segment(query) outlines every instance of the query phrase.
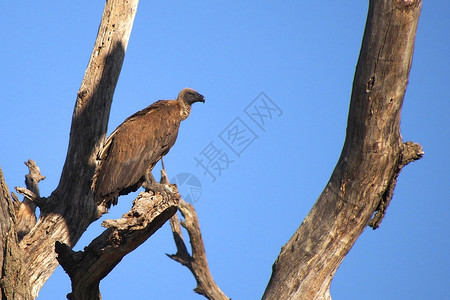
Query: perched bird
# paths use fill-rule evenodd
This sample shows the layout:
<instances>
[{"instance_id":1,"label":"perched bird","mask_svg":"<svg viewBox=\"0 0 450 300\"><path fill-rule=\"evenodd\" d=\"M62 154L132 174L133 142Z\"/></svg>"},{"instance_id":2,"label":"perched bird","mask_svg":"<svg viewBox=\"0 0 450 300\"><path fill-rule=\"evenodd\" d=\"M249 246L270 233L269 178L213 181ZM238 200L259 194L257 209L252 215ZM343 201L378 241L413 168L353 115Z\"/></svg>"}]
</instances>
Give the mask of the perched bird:
<instances>
[{"instance_id":1,"label":"perched bird","mask_svg":"<svg viewBox=\"0 0 450 300\"><path fill-rule=\"evenodd\" d=\"M109 208L111 204L116 205L118 197L137 190L141 185L150 190L161 190L160 185L155 180L151 172L156 163L166 154L175 143L181 121L185 120L190 114L192 104L196 102L205 102L204 96L192 89L184 88L175 100L160 100L128 117L122 124L117 127L107 139L105 144L98 154L99 164L93 177L92 188L95 193L95 201L97 205L102 204Z\"/></svg>"}]
</instances>

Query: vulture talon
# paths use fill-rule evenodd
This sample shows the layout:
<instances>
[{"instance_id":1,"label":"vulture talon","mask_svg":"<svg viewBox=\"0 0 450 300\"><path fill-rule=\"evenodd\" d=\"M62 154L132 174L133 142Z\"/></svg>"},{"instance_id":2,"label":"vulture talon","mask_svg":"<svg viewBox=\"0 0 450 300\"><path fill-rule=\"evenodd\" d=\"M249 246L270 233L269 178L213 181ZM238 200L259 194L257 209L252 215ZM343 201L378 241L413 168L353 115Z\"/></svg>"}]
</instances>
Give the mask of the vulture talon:
<instances>
[{"instance_id":1,"label":"vulture talon","mask_svg":"<svg viewBox=\"0 0 450 300\"><path fill-rule=\"evenodd\" d=\"M167 198L168 196L169 191L167 189L165 185L157 182L155 182L150 185L146 185L144 186L146 191L152 191L155 195L159 193L160 194L164 197L162 198Z\"/></svg>"}]
</instances>

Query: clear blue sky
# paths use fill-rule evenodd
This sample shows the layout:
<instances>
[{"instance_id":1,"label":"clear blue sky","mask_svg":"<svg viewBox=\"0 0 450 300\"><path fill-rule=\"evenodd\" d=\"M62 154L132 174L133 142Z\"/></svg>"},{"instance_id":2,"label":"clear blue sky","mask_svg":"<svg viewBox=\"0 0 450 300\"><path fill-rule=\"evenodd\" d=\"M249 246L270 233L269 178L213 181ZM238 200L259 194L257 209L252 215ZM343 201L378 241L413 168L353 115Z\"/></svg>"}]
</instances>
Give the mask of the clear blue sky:
<instances>
[{"instance_id":1,"label":"clear blue sky","mask_svg":"<svg viewBox=\"0 0 450 300\"><path fill-rule=\"evenodd\" d=\"M191 116L182 124L178 140L165 160L169 178L185 172L191 174L201 182L202 192L195 204L199 217L211 271L216 281L225 293L234 299L257 299L261 297L271 273L271 267L281 248L299 226L326 184L339 156L343 144L353 76L360 48L367 11L367 1L309 1L224 1L209 3L202 1L141 1L113 102L109 127L109 133L129 115L159 99L173 99L182 88L189 86L205 95L207 103L194 105ZM449 194L450 105L448 89L450 41L449 1L424 1L417 36L413 65L402 114L402 133L404 140L412 140L424 146L424 159L407 166L400 175L393 199L380 229L374 231L369 228L363 233L337 272L330 291L334 299L450 299L450 236L446 227L450 216ZM72 110L97 32L104 1L4 1L0 4L2 49L0 75L0 163L10 188L22 185L27 170L23 162L30 158L36 160L46 178L40 185L42 196L48 196L57 185L66 154ZM167 223L150 240L124 259L101 284L103 299L202 299L192 292L196 282L188 270L164 255L176 251ZM59 267L41 290L39 299L62 299L70 290L69 278ZM247 116L246 110L262 91L278 109L261 127ZM220 153L221 173L211 162L209 174L196 164L213 145ZM116 218L128 210L134 195L120 198L120 204L113 208L107 218ZM81 249L103 230L95 221L74 249ZM229 141L222 132L247 125L247 134L238 141Z\"/></svg>"}]
</instances>

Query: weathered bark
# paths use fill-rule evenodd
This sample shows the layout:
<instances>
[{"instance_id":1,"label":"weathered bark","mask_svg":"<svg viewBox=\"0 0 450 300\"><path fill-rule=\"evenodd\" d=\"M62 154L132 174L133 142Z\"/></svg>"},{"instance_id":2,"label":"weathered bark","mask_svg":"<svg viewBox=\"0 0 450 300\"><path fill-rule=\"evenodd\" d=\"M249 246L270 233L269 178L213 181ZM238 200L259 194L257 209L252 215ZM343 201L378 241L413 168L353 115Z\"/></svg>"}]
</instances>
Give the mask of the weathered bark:
<instances>
[{"instance_id":1,"label":"weathered bark","mask_svg":"<svg viewBox=\"0 0 450 300\"><path fill-rule=\"evenodd\" d=\"M16 187L17 191L25 196L23 201L21 202L16 199L14 200L15 209L17 233L19 241L35 226L37 220L36 217L36 207L40 200L40 195L38 183L45 178L40 172L39 168L34 161L30 159L25 164L29 169L29 173L25 177L25 181L27 189Z\"/></svg>"},{"instance_id":2,"label":"weathered bark","mask_svg":"<svg viewBox=\"0 0 450 300\"><path fill-rule=\"evenodd\" d=\"M368 16L360 55L356 69L348 119L346 138L340 158L326 187L299 228L284 247L273 266L273 272L265 292L263 299L330 299L329 288L336 270L359 236L369 223L375 211L379 211L372 223L375 228L379 225L391 198L400 171L407 163L420 158L423 154L421 147L413 143L403 143L400 132L400 115L412 60L416 30L421 8L421 0L371 0L369 7Z\"/></svg>"},{"instance_id":3,"label":"weathered bark","mask_svg":"<svg viewBox=\"0 0 450 300\"><path fill-rule=\"evenodd\" d=\"M207 260L206 253L196 212L193 206L189 204L182 199L179 199L178 209L184 217L184 221L180 222L175 213L170 219L170 223L174 239L177 249L177 253L172 255L166 254L169 257L187 267L191 272L196 280L197 285L194 289L195 292L211 300L225 300L229 299L221 290L215 282L210 272ZM182 235L181 226L183 226L188 232L192 250L192 256L188 251ZM167 185L169 182L167 174L165 170L163 159L161 159L162 166L160 183Z\"/></svg>"},{"instance_id":4,"label":"weathered bark","mask_svg":"<svg viewBox=\"0 0 450 300\"><path fill-rule=\"evenodd\" d=\"M329 289L333 275L344 258L366 226L378 227L391 200L397 177L406 164L421 157L423 153L420 146L411 142L403 143L400 133L400 114L412 59L415 35L421 4L420 0L371 0L365 32L354 81L345 143L340 158L327 186L298 230L283 248L273 267L273 273L264 295L263 299L301 299L330 298ZM40 209L40 219L35 225L33 218L27 219L25 225L18 223L22 218L20 209L16 211L0 169L0 266L2 270L0 285L2 299L30 299L35 296L57 266L55 243L62 265L72 279L72 299L100 299L98 284L124 256L148 238L175 212L176 200L173 196L155 199L155 206L144 205L118 220L105 223L109 228L80 253L71 250L88 226L106 211L106 207L95 207L91 183L95 167L96 155L105 138L112 98L121 68L137 7L138 1L109 0L106 4L92 55L77 97L73 115L68 151L58 187L48 198L40 198L36 180L27 185L27 189L19 189L28 199L22 202L29 215L33 217L36 204ZM195 291L211 299L227 299L214 282L208 268L199 226L193 207L181 203L180 208L185 220L182 224L188 231L192 247L192 256L188 252L176 218L171 221L178 252L170 257L188 267L198 281ZM145 195L136 200L135 204L147 202ZM139 213L144 206L144 213Z\"/></svg>"},{"instance_id":5,"label":"weathered bark","mask_svg":"<svg viewBox=\"0 0 450 300\"><path fill-rule=\"evenodd\" d=\"M7 186L4 180L3 173L0 167L0 268L1 272L0 277L0 294L2 299L31 299L31 294L28 282L28 275L24 266L22 252L19 247L15 222L16 222L13 203Z\"/></svg>"},{"instance_id":6,"label":"weathered bark","mask_svg":"<svg viewBox=\"0 0 450 300\"><path fill-rule=\"evenodd\" d=\"M128 1L110 0L106 3L96 42L84 78L77 96L72 121L68 151L58 187L48 198L41 198L37 204L40 209L40 216L38 222L29 233L24 236L20 243L22 251L23 269L27 270L32 297L36 297L41 287L53 272L58 264L55 251L55 242L59 241L72 247L79 239L90 223L97 219L105 209L96 207L92 199L91 182L95 167L96 154L105 138L112 98L122 65L137 7L138 0Z\"/></svg>"},{"instance_id":7,"label":"weathered bark","mask_svg":"<svg viewBox=\"0 0 450 300\"><path fill-rule=\"evenodd\" d=\"M197 284L194 290L197 293L202 295L211 300L225 300L229 299L221 290L215 282L210 272L207 261L206 254L201 233L197 215L193 206L181 199L180 200L179 209L184 218L181 224L188 232L192 251L192 255L189 254L181 232L180 222L176 214L170 220L175 243L177 247L177 253L172 255L168 255L169 257L187 267L195 277Z\"/></svg>"},{"instance_id":8,"label":"weathered bark","mask_svg":"<svg viewBox=\"0 0 450 300\"><path fill-rule=\"evenodd\" d=\"M128 253L132 251L146 240L177 212L179 196L176 186L172 186L173 193L160 194L142 193L133 203L132 209L119 220L106 220L102 225L109 228L87 246L84 251L75 252L71 250L89 225L107 211L107 207L95 205L91 188L92 178L96 165L96 156L105 138L113 94L120 72L137 7L138 0L129 1L111 0L106 3L96 42L82 83L78 93L73 115L68 151L58 187L48 198L40 197L38 183L43 177L35 163L30 160L27 164L30 170L26 183L27 188L15 188L25 198L23 202L10 200L8 189L0 172L1 195L0 206L2 216L0 242L0 264L3 268L0 286L3 299L31 299L37 296L39 290L55 269L59 261L72 280L72 292L68 295L72 299L100 299L99 283L121 260ZM35 212L36 206L40 207L40 218L36 225ZM24 239L19 242L17 236Z\"/></svg>"},{"instance_id":9,"label":"weathered bark","mask_svg":"<svg viewBox=\"0 0 450 300\"><path fill-rule=\"evenodd\" d=\"M58 242L55 249L58 254L58 261L71 278L72 284L72 293L67 297L70 299L80 299L84 300L91 299L100 299L99 283L121 260L124 256L135 249L144 242L172 216L176 213L179 197L178 192L168 195L163 196L159 194L154 195L150 192L140 194L138 198L134 200L132 209L120 219L116 220L105 220L102 225L108 228L88 245L83 251L74 252L66 245ZM177 189L173 185L172 190Z\"/></svg>"}]
</instances>

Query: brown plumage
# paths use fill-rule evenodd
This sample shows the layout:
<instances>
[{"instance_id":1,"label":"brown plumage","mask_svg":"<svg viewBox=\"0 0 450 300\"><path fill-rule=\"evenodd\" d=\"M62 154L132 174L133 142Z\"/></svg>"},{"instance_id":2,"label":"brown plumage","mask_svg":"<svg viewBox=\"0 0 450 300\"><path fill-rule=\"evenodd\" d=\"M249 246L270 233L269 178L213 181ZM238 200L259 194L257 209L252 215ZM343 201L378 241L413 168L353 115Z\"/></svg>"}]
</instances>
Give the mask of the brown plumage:
<instances>
[{"instance_id":1,"label":"brown plumage","mask_svg":"<svg viewBox=\"0 0 450 300\"><path fill-rule=\"evenodd\" d=\"M99 153L100 162L93 178L92 188L95 192L95 201L97 205L104 203L108 206L117 204L117 197L137 190L145 182L146 187L156 184L151 173L152 168L163 156L167 154L176 141L180 122L188 117L190 112L192 103L205 101L202 95L191 89L185 88L179 94L177 100L161 100L156 102L144 109L137 112L128 118L114 130Z\"/></svg>"}]
</instances>

